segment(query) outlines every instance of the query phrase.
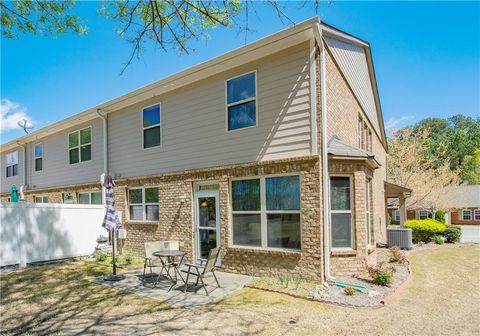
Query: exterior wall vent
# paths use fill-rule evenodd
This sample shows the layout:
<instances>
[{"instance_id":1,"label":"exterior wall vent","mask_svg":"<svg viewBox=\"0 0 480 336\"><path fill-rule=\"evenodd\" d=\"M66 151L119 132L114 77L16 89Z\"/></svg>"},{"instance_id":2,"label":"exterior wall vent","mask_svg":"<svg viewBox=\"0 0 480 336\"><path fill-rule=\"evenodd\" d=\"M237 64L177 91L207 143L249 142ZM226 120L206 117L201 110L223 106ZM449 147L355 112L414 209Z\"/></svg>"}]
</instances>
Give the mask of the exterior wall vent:
<instances>
[{"instance_id":1,"label":"exterior wall vent","mask_svg":"<svg viewBox=\"0 0 480 336\"><path fill-rule=\"evenodd\" d=\"M391 247L396 246L400 248L409 250L413 248L412 237L412 230L407 228L387 228L387 238L388 246Z\"/></svg>"}]
</instances>

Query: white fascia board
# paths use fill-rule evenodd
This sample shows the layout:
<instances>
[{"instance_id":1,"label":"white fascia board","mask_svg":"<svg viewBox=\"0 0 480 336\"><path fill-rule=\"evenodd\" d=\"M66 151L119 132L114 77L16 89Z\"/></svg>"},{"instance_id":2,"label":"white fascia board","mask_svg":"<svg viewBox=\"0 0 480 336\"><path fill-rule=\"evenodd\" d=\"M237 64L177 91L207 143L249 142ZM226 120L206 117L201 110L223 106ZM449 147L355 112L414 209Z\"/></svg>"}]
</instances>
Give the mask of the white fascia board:
<instances>
[{"instance_id":1,"label":"white fascia board","mask_svg":"<svg viewBox=\"0 0 480 336\"><path fill-rule=\"evenodd\" d=\"M0 146L0 153L18 147L18 142L25 143L38 140L48 135L59 132L76 125L99 117L97 111L107 114L170 91L200 80L271 54L303 42L309 41L313 33L311 28L319 22L319 17L313 17L294 26L285 29L242 47L238 48L205 62L172 75L148 85L79 113L9 142Z\"/></svg>"}]
</instances>

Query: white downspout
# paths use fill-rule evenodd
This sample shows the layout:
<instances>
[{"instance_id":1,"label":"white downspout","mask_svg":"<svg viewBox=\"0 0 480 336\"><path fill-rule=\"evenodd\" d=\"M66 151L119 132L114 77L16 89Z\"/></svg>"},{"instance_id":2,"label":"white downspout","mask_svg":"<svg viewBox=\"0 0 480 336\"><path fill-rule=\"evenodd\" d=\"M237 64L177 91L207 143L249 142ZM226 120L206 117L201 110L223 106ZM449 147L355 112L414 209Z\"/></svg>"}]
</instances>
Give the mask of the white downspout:
<instances>
[{"instance_id":1,"label":"white downspout","mask_svg":"<svg viewBox=\"0 0 480 336\"><path fill-rule=\"evenodd\" d=\"M325 48L321 37L322 33L320 23L317 23L318 35L317 39L320 50L320 80L321 102L322 147L321 149L322 157L322 172L323 208L324 240L324 268L326 280L331 281L336 279L330 274L330 218L329 214L330 204L329 179L328 168L328 157L327 122L327 105L326 82Z\"/></svg>"},{"instance_id":2,"label":"white downspout","mask_svg":"<svg viewBox=\"0 0 480 336\"><path fill-rule=\"evenodd\" d=\"M106 176L108 173L108 131L107 118L106 116L101 114L99 109L97 109L97 113L102 120L103 124L103 173L101 177L102 191L102 202L105 206L105 189L103 186L103 181Z\"/></svg>"},{"instance_id":3,"label":"white downspout","mask_svg":"<svg viewBox=\"0 0 480 336\"><path fill-rule=\"evenodd\" d=\"M19 189L20 195L20 199L23 200L24 200L24 193L23 193L27 188L27 161L26 148L26 144L22 144L18 141L16 141L19 146L22 147L23 157L23 182Z\"/></svg>"}]
</instances>

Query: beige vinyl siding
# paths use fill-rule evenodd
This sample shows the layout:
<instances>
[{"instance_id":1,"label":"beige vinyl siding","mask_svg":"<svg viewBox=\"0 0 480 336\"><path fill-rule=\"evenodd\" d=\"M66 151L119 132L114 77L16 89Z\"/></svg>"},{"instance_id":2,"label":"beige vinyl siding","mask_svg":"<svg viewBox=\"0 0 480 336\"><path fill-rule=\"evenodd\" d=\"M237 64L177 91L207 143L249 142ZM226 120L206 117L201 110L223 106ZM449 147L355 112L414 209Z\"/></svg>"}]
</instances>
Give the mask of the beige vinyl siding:
<instances>
[{"instance_id":1,"label":"beige vinyl siding","mask_svg":"<svg viewBox=\"0 0 480 336\"><path fill-rule=\"evenodd\" d=\"M68 129L68 130L47 136L38 140L43 143L43 149L44 153L43 160L43 170L38 172L34 171L33 162L33 150L35 142L29 143L27 160L28 166L28 184L30 189L44 188L55 186L94 182L99 181L100 176L103 172L103 137L102 122L100 118L96 119ZM88 126L92 126L92 139L91 160L82 162L75 164L69 164L68 137L68 133Z\"/></svg>"},{"instance_id":2,"label":"beige vinyl siding","mask_svg":"<svg viewBox=\"0 0 480 336\"><path fill-rule=\"evenodd\" d=\"M378 134L381 134L374 97L372 84L364 48L353 44L329 37L325 37L325 41L342 71L347 81L351 88Z\"/></svg>"},{"instance_id":3,"label":"beige vinyl siding","mask_svg":"<svg viewBox=\"0 0 480 336\"><path fill-rule=\"evenodd\" d=\"M109 147L110 171L128 177L249 162L311 155L310 95L309 80L309 43L303 43L272 55L223 73L178 89L125 109L109 114ZM257 71L257 127L226 132L226 111L225 80L255 70ZM161 103L161 146L147 149L142 148L142 108L156 103Z\"/></svg>"},{"instance_id":4,"label":"beige vinyl siding","mask_svg":"<svg viewBox=\"0 0 480 336\"><path fill-rule=\"evenodd\" d=\"M1 193L10 192L11 186L16 185L18 190L23 183L24 169L24 164L23 151L22 147L15 148L17 149L6 152L1 153L1 168L0 177ZM18 151L18 161L17 176L13 176L6 179L6 155L13 152Z\"/></svg>"}]
</instances>

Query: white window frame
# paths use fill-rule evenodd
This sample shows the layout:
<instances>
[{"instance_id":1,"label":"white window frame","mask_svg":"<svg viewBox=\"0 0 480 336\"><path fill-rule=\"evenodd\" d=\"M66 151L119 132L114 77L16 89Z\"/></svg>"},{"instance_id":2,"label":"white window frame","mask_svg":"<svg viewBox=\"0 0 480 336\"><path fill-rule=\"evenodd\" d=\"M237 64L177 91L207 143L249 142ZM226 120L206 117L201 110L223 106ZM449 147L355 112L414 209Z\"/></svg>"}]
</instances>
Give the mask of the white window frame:
<instances>
[{"instance_id":1,"label":"white window frame","mask_svg":"<svg viewBox=\"0 0 480 336\"><path fill-rule=\"evenodd\" d=\"M472 219L472 213L471 209L462 209L462 221L471 221ZM470 218L466 219L465 217L465 213L468 212Z\"/></svg>"},{"instance_id":2,"label":"white window frame","mask_svg":"<svg viewBox=\"0 0 480 336\"><path fill-rule=\"evenodd\" d=\"M5 177L8 178L18 176L18 160L19 162L18 155L18 151L13 151L11 152L6 154L7 156L11 154L16 153L17 161L16 163L7 165L7 162L5 165ZM9 167L11 170L11 174L9 177L7 173ZM16 167L16 172L15 169L15 165ZM15 172L16 174L13 173Z\"/></svg>"},{"instance_id":3,"label":"white window frame","mask_svg":"<svg viewBox=\"0 0 480 336\"><path fill-rule=\"evenodd\" d=\"M93 137L92 126L87 126L68 133L67 136L67 157L69 165L79 164L83 162L93 161L92 153L93 141ZM90 130L90 142L85 144L81 144L80 136L80 132L83 130L87 129L88 127ZM81 152L81 147L83 146L87 146L90 145L90 160L86 160L82 161ZM79 161L75 163L70 163L70 150L74 149L78 149L79 153ZM69 142L69 135L74 133L78 133L78 145L71 148L70 149Z\"/></svg>"},{"instance_id":4,"label":"white window frame","mask_svg":"<svg viewBox=\"0 0 480 336\"><path fill-rule=\"evenodd\" d=\"M330 193L329 216L330 224L329 222L330 228L330 249L334 251L350 250L354 250L356 242L355 232L354 209L355 201L354 203L355 193L353 187L353 176L348 174L335 174L329 175L328 192ZM350 210L331 210L331 184L330 182L332 177L348 177L350 185ZM351 239L351 247L333 247L332 226L332 214L336 213L343 214L350 213Z\"/></svg>"},{"instance_id":5,"label":"white window frame","mask_svg":"<svg viewBox=\"0 0 480 336\"><path fill-rule=\"evenodd\" d=\"M257 83L258 74L256 68L255 70L240 74L234 77L229 78L225 80L225 90L226 124L226 129L227 133L234 132L251 128L258 127L259 123L258 116L258 81ZM255 97L250 98L237 101L233 103L228 104L228 82L235 79L251 74L251 73L255 73ZM239 128L233 130L229 130L229 107L230 107L250 102L255 100L255 125Z\"/></svg>"},{"instance_id":6,"label":"white window frame","mask_svg":"<svg viewBox=\"0 0 480 336\"><path fill-rule=\"evenodd\" d=\"M44 148L43 143L39 142L41 143L38 143L34 144L33 157L34 155L33 168L34 172L38 172L43 171L43 166ZM36 161L37 159L41 159L42 161L42 169L38 170L36 168ZM42 146L42 155L37 157L36 154L36 147L38 146Z\"/></svg>"},{"instance_id":7,"label":"white window frame","mask_svg":"<svg viewBox=\"0 0 480 336\"><path fill-rule=\"evenodd\" d=\"M101 204L105 203L104 202L103 198L103 194L102 191L82 191L77 193L77 203L80 204L80 194L88 194L89 198L89 203L87 204L92 204L92 193L100 193L101 195Z\"/></svg>"},{"instance_id":8,"label":"white window frame","mask_svg":"<svg viewBox=\"0 0 480 336\"><path fill-rule=\"evenodd\" d=\"M358 147L361 148L362 148L362 146L363 140L362 142L363 136L363 118L359 113L358 124Z\"/></svg>"},{"instance_id":9,"label":"white window frame","mask_svg":"<svg viewBox=\"0 0 480 336\"><path fill-rule=\"evenodd\" d=\"M34 198L34 203L42 204L49 203L48 200L48 196L46 195L35 195ZM37 199L42 199L42 202L37 202ZM47 202L43 201L46 199Z\"/></svg>"},{"instance_id":10,"label":"white window frame","mask_svg":"<svg viewBox=\"0 0 480 336\"><path fill-rule=\"evenodd\" d=\"M366 221L367 241L367 245L370 246L372 245L372 215L371 211L372 201L372 179L368 178L366 181Z\"/></svg>"},{"instance_id":11,"label":"white window frame","mask_svg":"<svg viewBox=\"0 0 480 336\"><path fill-rule=\"evenodd\" d=\"M422 209L418 211L418 219L424 220L422 219L428 219L429 217L427 216L431 213L430 212L429 210ZM426 217L425 218L421 218L423 217L422 214L422 213L426 213Z\"/></svg>"},{"instance_id":12,"label":"white window frame","mask_svg":"<svg viewBox=\"0 0 480 336\"><path fill-rule=\"evenodd\" d=\"M474 212L474 220L476 221L480 221L480 207L479 209L475 209Z\"/></svg>"},{"instance_id":13,"label":"white window frame","mask_svg":"<svg viewBox=\"0 0 480 336\"><path fill-rule=\"evenodd\" d=\"M145 193L145 189L156 188L159 190L158 186L145 186L141 187L136 187L128 188L127 202L128 208L128 215L129 221L138 222L159 222L160 218L160 195L159 193L158 195L159 198L157 203L146 203L145 200L146 200ZM158 220L147 220L146 217L147 214L146 209L147 205L154 205L158 206L159 212L158 216L159 216ZM139 206L140 204L143 208L143 212L142 219L131 219L130 216L130 206ZM142 190L142 203L130 203L130 190Z\"/></svg>"},{"instance_id":14,"label":"white window frame","mask_svg":"<svg viewBox=\"0 0 480 336\"><path fill-rule=\"evenodd\" d=\"M295 251L297 252L302 251L303 247L302 234L302 219L301 212L302 208L301 195L302 186L301 175L297 173L287 173L283 174L273 174L269 175L253 176L234 178L230 179L230 207L231 211L230 222L230 240L232 243L232 247L251 249L286 251ZM300 200L300 210L267 210L266 205L266 178L275 177L287 177L290 176L299 176ZM300 249L272 247L268 247L268 231L267 214L300 214ZM237 245L233 244L233 214L261 214L261 246ZM256 211L257 210L234 211L233 206L232 181L255 180L260 179L260 210Z\"/></svg>"},{"instance_id":15,"label":"white window frame","mask_svg":"<svg viewBox=\"0 0 480 336\"><path fill-rule=\"evenodd\" d=\"M162 120L162 106L161 102L157 102L157 103L142 107L140 112L141 114L142 139L142 141L141 145L143 150L147 150L162 147L163 143L163 139ZM152 107L158 105L159 107L159 124L152 125L145 127L143 125L143 111L148 108ZM155 127L159 127L160 137L160 144L156 146L148 147L146 148L144 144L144 131Z\"/></svg>"},{"instance_id":16,"label":"white window frame","mask_svg":"<svg viewBox=\"0 0 480 336\"><path fill-rule=\"evenodd\" d=\"M393 220L398 221L400 221L400 210L396 209L397 210L393 210L392 216L393 214Z\"/></svg>"}]
</instances>

